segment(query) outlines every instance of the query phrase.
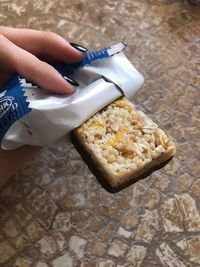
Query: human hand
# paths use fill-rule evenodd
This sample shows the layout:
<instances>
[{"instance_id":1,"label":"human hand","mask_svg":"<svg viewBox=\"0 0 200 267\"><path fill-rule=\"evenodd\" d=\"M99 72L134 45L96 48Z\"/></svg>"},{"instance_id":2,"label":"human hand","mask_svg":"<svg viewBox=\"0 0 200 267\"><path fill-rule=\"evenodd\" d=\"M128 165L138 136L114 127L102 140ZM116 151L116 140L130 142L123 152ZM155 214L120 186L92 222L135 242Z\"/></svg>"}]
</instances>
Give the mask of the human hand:
<instances>
[{"instance_id":1,"label":"human hand","mask_svg":"<svg viewBox=\"0 0 200 267\"><path fill-rule=\"evenodd\" d=\"M54 33L24 29L17 29L0 26L0 85L2 85L9 77L12 73L17 72L17 73L41 87L55 93L61 93L66 94L75 92L73 87L77 85L75 81L68 79L68 83L49 63L63 62L70 63L77 63L82 60L86 51L84 47L68 43L65 39ZM4 185L8 178L17 171L18 168L22 166L24 162L36 153L39 149L38 147L24 146L11 151L7 151L0 149L0 188Z\"/></svg>"},{"instance_id":2,"label":"human hand","mask_svg":"<svg viewBox=\"0 0 200 267\"><path fill-rule=\"evenodd\" d=\"M78 63L84 58L84 54L87 50L83 47L78 45L68 43L67 41L60 36L54 33L27 29L18 29L0 26L0 84L6 81L13 72L17 72L22 76L36 84L40 87L55 93L62 93L64 94L73 93L75 89L74 86L78 85L75 81L66 76L65 80L49 63L54 63L60 61L67 63Z\"/></svg>"}]
</instances>

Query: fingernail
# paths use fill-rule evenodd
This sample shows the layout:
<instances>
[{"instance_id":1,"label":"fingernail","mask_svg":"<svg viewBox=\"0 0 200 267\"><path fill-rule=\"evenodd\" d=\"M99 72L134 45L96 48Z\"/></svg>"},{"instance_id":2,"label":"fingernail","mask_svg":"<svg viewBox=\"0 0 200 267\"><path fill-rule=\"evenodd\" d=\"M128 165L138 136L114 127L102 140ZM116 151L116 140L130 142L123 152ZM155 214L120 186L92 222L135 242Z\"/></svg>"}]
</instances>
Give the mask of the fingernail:
<instances>
[{"instance_id":1,"label":"fingernail","mask_svg":"<svg viewBox=\"0 0 200 267\"><path fill-rule=\"evenodd\" d=\"M84 47L80 45L74 43L70 43L71 46L78 50L82 52L87 52L87 48Z\"/></svg>"},{"instance_id":2,"label":"fingernail","mask_svg":"<svg viewBox=\"0 0 200 267\"><path fill-rule=\"evenodd\" d=\"M64 79L72 85L76 87L79 86L79 83L73 79L67 76L63 76Z\"/></svg>"}]
</instances>

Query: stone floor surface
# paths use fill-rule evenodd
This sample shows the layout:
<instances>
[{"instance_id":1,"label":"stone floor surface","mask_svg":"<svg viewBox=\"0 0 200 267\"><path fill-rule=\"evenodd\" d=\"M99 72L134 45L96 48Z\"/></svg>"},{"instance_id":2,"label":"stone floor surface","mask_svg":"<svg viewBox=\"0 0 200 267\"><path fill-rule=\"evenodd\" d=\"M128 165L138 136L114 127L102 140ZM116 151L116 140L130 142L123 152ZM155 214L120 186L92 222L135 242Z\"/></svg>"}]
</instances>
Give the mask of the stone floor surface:
<instances>
[{"instance_id":1,"label":"stone floor surface","mask_svg":"<svg viewBox=\"0 0 200 267\"><path fill-rule=\"evenodd\" d=\"M141 109L151 116L158 124L170 134L177 144L177 155L167 166L141 181L114 195L104 191L82 161L72 145L56 146L50 149L45 149L10 180L0 193L0 267L113 267L200 267L200 131L200 7L194 6L183 0L76 0L72 1L68 0L0 0L0 24L19 27L25 27L56 32L71 41L82 44L90 49L101 48L120 41L127 43L126 55L138 70L142 72L145 78L145 84L134 100Z\"/></svg>"}]
</instances>

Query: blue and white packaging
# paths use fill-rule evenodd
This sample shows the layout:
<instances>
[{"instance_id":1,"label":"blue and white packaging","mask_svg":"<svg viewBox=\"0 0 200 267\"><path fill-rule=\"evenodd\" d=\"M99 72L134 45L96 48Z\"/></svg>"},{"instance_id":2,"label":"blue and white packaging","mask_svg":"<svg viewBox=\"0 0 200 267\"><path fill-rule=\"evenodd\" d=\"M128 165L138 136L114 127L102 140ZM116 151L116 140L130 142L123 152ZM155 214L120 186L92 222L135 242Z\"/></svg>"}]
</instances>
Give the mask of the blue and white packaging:
<instances>
[{"instance_id":1,"label":"blue and white packaging","mask_svg":"<svg viewBox=\"0 0 200 267\"><path fill-rule=\"evenodd\" d=\"M125 46L122 42L106 49L92 52L87 52L84 59L81 63L75 65L59 64L54 67L63 75L67 75L78 81L80 85L74 94L70 95L58 95L52 94L47 91L32 85L18 75L14 75L0 90L0 134L1 148L6 149L14 149L26 144L37 146L48 146L66 140L66 135L104 107L118 98L123 95L132 101L136 92L140 89L143 84L144 80L143 76L134 68L123 53Z\"/></svg>"}]
</instances>

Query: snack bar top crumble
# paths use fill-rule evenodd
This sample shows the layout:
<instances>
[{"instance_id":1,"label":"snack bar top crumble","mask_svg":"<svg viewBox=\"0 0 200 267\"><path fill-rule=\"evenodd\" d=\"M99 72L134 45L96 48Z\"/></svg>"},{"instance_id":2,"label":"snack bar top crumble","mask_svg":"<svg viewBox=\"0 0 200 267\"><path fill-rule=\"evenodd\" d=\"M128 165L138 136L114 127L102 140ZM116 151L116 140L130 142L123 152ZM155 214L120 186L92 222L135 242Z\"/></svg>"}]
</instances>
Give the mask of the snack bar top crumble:
<instances>
[{"instance_id":1,"label":"snack bar top crumble","mask_svg":"<svg viewBox=\"0 0 200 267\"><path fill-rule=\"evenodd\" d=\"M123 97L109 105L89 119L77 129L77 133L80 135L88 149L94 152L99 161L106 166L111 173L117 176L125 175L132 171L141 169L146 164L150 162L166 152L171 151L175 152L175 148L174 144L162 130L157 127L159 126L149 118L141 111L136 110L134 105L130 101Z\"/></svg>"}]
</instances>

